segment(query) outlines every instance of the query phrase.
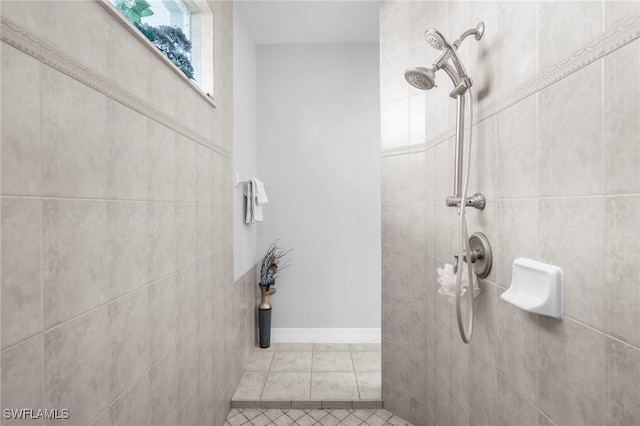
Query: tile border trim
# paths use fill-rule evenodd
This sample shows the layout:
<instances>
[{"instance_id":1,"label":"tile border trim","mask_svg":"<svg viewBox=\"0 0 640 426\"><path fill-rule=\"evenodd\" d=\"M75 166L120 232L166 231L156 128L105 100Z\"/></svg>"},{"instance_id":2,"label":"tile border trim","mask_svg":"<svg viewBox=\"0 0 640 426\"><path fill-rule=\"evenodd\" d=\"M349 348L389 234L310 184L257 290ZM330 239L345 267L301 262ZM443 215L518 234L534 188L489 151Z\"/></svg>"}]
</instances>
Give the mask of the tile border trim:
<instances>
[{"instance_id":1,"label":"tile border trim","mask_svg":"<svg viewBox=\"0 0 640 426\"><path fill-rule=\"evenodd\" d=\"M194 142L209 148L228 159L232 156L229 151L213 143L183 124L165 114L149 103L137 97L120 87L112 80L107 78L67 55L42 39L3 17L0 21L1 28L0 35L0 40L75 80L97 91L107 97L186 137Z\"/></svg>"},{"instance_id":2,"label":"tile border trim","mask_svg":"<svg viewBox=\"0 0 640 426\"><path fill-rule=\"evenodd\" d=\"M557 63L548 67L520 86L498 97L495 101L476 112L474 124L479 123L501 112L523 100L545 89L553 84L591 64L640 37L640 14L635 14L621 20L609 30L604 32L594 40ZM450 138L454 133L454 129L450 128L434 138L432 142L382 149L380 153L382 157L408 154L426 151L430 147Z\"/></svg>"}]
</instances>

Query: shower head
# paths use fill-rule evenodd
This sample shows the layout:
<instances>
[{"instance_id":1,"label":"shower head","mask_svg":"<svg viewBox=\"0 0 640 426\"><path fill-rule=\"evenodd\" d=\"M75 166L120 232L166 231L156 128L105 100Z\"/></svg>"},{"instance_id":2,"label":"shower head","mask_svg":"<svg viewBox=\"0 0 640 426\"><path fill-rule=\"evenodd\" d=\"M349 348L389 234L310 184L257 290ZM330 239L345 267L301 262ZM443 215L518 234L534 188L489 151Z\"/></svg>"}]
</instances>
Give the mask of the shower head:
<instances>
[{"instance_id":1,"label":"shower head","mask_svg":"<svg viewBox=\"0 0 640 426\"><path fill-rule=\"evenodd\" d=\"M439 58L433 64L432 68L416 67L405 71L405 79L413 86L422 90L429 90L435 86L435 72L441 69L449 76L454 85L454 89L450 95L452 97L459 96L472 86L472 81L468 76L465 69L457 55L457 49L466 37L473 35L476 40L480 40L484 33L484 22L479 22L477 26L464 32L453 44L450 44L442 34L437 29L427 29L424 34L425 40L430 46L437 50L443 51ZM453 63L453 68L449 62Z\"/></svg>"},{"instance_id":2,"label":"shower head","mask_svg":"<svg viewBox=\"0 0 640 426\"><path fill-rule=\"evenodd\" d=\"M469 88L471 83L467 77L466 72L456 53L457 45L452 46L438 30L434 29L427 29L424 34L425 39L428 44L435 49L444 51L438 60L434 64L434 70L441 69L445 69L454 82L454 86L458 84L457 80L460 78L464 79ZM457 75L453 76L446 68L446 64L449 59L453 62Z\"/></svg>"},{"instance_id":3,"label":"shower head","mask_svg":"<svg viewBox=\"0 0 640 426\"><path fill-rule=\"evenodd\" d=\"M428 44L435 49L440 50L453 50L442 34L438 31L434 29L429 29L425 31L424 37L427 43Z\"/></svg>"},{"instance_id":4,"label":"shower head","mask_svg":"<svg viewBox=\"0 0 640 426\"><path fill-rule=\"evenodd\" d=\"M423 67L417 67L415 68L407 69L405 72L405 78L409 84L421 90L427 90L431 89L436 86L435 83L435 73L432 69Z\"/></svg>"}]
</instances>

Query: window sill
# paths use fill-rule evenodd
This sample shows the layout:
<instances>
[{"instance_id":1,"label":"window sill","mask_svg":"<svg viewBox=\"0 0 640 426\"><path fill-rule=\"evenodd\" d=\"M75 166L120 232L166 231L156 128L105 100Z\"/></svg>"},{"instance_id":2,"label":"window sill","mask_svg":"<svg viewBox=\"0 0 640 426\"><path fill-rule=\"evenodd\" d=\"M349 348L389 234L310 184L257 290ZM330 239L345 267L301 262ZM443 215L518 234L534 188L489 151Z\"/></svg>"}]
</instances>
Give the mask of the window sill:
<instances>
[{"instance_id":1,"label":"window sill","mask_svg":"<svg viewBox=\"0 0 640 426\"><path fill-rule=\"evenodd\" d=\"M124 27L149 49L157 57L165 63L177 76L188 84L199 96L207 101L213 108L218 108L211 94L206 93L191 80L172 62L132 24L122 16L122 14L107 0L95 0L112 15L118 23Z\"/></svg>"}]
</instances>

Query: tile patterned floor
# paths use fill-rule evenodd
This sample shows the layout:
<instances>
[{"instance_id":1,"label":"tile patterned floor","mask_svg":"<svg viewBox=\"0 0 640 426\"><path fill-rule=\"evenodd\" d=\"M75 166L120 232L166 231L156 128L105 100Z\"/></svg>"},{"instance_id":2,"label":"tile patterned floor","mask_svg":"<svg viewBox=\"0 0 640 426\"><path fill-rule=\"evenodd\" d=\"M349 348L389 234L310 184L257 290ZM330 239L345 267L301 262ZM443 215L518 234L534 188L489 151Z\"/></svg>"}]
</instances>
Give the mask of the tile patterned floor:
<instances>
[{"instance_id":1,"label":"tile patterned floor","mask_svg":"<svg viewBox=\"0 0 640 426\"><path fill-rule=\"evenodd\" d=\"M292 425L309 426L313 425L328 426L344 425L351 426L382 426L386 425L399 426L413 426L404 420L383 409L313 409L309 410L285 409L240 409L232 408L226 420L225 426L288 426Z\"/></svg>"},{"instance_id":2,"label":"tile patterned floor","mask_svg":"<svg viewBox=\"0 0 640 426\"><path fill-rule=\"evenodd\" d=\"M380 344L286 344L280 343L266 349L256 348L248 364L232 399L232 407L248 409L373 409L382 408L381 395L381 367Z\"/></svg>"}]
</instances>

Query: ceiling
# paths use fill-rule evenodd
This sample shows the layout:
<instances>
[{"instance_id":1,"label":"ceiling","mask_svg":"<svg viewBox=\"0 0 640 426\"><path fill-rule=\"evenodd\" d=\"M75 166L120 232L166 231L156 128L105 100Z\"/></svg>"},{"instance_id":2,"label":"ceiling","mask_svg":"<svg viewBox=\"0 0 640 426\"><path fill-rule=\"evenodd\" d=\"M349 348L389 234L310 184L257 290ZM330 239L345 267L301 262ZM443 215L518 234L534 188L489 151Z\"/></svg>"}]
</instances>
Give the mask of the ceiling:
<instances>
[{"instance_id":1,"label":"ceiling","mask_svg":"<svg viewBox=\"0 0 640 426\"><path fill-rule=\"evenodd\" d=\"M274 1L266 0L254 1L236 1L237 11L246 23L256 44L325 43L379 43L379 16L380 0L341 1L324 0L318 1L295 0L289 1Z\"/></svg>"}]
</instances>

